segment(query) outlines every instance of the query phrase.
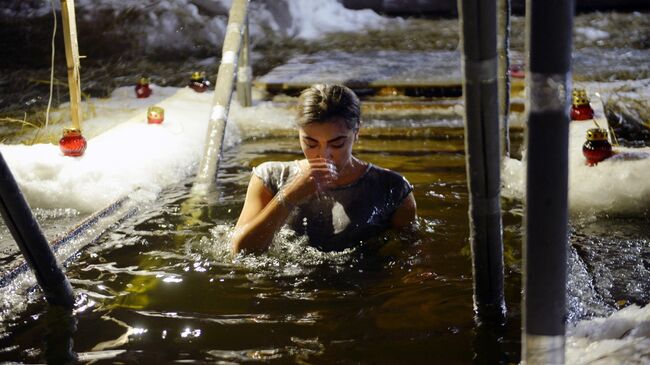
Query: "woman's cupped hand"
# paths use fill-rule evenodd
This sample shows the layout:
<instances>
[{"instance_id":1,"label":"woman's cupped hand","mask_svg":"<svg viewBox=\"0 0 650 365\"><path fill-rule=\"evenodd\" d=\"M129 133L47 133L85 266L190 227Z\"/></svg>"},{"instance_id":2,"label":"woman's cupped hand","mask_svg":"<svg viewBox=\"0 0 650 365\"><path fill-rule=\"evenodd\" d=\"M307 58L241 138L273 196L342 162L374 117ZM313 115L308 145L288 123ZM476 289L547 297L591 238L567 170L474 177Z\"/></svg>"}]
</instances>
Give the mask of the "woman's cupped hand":
<instances>
[{"instance_id":1,"label":"woman's cupped hand","mask_svg":"<svg viewBox=\"0 0 650 365\"><path fill-rule=\"evenodd\" d=\"M325 158L313 158L299 161L299 171L297 175L283 187L283 192L288 200L295 204L299 203L315 194L318 194L333 187L339 175L336 166L333 161Z\"/></svg>"}]
</instances>

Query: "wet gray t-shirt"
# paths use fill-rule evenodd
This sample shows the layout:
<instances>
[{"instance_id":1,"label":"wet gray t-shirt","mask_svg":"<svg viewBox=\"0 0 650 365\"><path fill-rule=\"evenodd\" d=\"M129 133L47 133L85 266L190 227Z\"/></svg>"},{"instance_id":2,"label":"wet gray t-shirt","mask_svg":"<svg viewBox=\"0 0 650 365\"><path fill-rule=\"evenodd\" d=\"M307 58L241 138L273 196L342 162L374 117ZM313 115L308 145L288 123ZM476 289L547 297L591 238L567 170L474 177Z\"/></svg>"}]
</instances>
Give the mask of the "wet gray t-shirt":
<instances>
[{"instance_id":1,"label":"wet gray t-shirt","mask_svg":"<svg viewBox=\"0 0 650 365\"><path fill-rule=\"evenodd\" d=\"M369 164L366 170L358 180L350 184L325 191L315 195L297 206L288 218L287 224L300 235L307 235L311 245L323 250L338 250L354 246L363 240L377 235L389 227L392 215L412 190L411 184L402 176L395 172ZM254 168L253 172L274 195L300 171L298 161L289 162L266 162Z\"/></svg>"}]
</instances>

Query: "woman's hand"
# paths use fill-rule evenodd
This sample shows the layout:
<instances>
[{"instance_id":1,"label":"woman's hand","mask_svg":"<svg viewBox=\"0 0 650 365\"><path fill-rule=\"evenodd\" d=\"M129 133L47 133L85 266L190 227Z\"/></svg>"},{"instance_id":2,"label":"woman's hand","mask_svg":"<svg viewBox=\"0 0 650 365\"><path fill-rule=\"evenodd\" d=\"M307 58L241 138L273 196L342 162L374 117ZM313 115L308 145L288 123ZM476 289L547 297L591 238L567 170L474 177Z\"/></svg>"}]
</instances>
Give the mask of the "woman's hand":
<instances>
[{"instance_id":1,"label":"woman's hand","mask_svg":"<svg viewBox=\"0 0 650 365\"><path fill-rule=\"evenodd\" d=\"M282 188L286 199L293 204L297 204L316 193L319 193L329 189L334 186L334 181L338 180L338 172L336 167L332 161L324 158L316 158L312 159L307 159L299 161L299 166L300 170L298 174Z\"/></svg>"}]
</instances>

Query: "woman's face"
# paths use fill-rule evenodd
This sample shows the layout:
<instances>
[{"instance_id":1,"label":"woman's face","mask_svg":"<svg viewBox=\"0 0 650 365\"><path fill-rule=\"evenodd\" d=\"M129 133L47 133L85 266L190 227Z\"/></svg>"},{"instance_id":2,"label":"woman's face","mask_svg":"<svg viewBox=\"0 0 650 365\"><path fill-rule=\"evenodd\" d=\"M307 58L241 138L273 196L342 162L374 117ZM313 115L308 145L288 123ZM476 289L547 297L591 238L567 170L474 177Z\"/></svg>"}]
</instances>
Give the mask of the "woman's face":
<instances>
[{"instance_id":1,"label":"woman's face","mask_svg":"<svg viewBox=\"0 0 650 365\"><path fill-rule=\"evenodd\" d=\"M331 160L340 172L347 166L351 159L352 147L358 136L358 130L348 128L342 119L332 119L332 120L320 123L311 123L299 128L299 135L301 147L305 156L307 159L324 158Z\"/></svg>"}]
</instances>

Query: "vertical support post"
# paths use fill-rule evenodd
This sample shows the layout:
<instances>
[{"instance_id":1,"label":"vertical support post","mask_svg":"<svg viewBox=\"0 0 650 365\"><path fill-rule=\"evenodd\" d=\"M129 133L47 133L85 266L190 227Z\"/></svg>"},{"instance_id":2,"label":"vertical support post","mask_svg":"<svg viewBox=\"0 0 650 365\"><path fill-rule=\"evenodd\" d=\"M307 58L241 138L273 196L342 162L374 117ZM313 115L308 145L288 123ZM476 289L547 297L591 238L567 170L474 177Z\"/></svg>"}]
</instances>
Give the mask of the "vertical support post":
<instances>
[{"instance_id":1,"label":"vertical support post","mask_svg":"<svg viewBox=\"0 0 650 365\"><path fill-rule=\"evenodd\" d=\"M527 78L527 105L528 117L527 140L527 169L524 253L524 289L522 355L522 364L564 364L568 222L568 146L569 112L571 91L571 61L573 16L575 5L574 0L527 0L527 46L529 54Z\"/></svg>"},{"instance_id":2,"label":"vertical support post","mask_svg":"<svg viewBox=\"0 0 650 365\"><path fill-rule=\"evenodd\" d=\"M66 56L66 60L68 73L68 82L70 94L71 110L71 115L72 123L74 128L80 130L82 117L80 107L81 98L80 85L79 58L77 34L74 4L74 0L61 0L61 10L64 35L64 40Z\"/></svg>"},{"instance_id":3,"label":"vertical support post","mask_svg":"<svg viewBox=\"0 0 650 365\"><path fill-rule=\"evenodd\" d=\"M509 157L510 153L509 126L510 98L510 79L509 68L510 64L509 60L510 40L510 26L511 4L510 0L497 0L498 18L498 37L497 48L499 64L498 69L499 105L500 132L501 140L501 152L502 156Z\"/></svg>"},{"instance_id":4,"label":"vertical support post","mask_svg":"<svg viewBox=\"0 0 650 365\"><path fill-rule=\"evenodd\" d=\"M242 46L240 50L240 58L237 71L237 87L236 87L239 104L244 107L248 107L252 105L252 93L251 89L252 73L252 69L250 63L250 45L248 20L248 16L245 22Z\"/></svg>"},{"instance_id":5,"label":"vertical support post","mask_svg":"<svg viewBox=\"0 0 650 365\"><path fill-rule=\"evenodd\" d=\"M468 186L470 191L470 236L472 253L474 284L474 303L479 314L503 314L505 310L503 287L503 258L502 227L500 205L500 146L498 109L497 65L496 40L496 0L458 0L461 27L463 78L463 91L465 106L465 144L467 167Z\"/></svg>"},{"instance_id":6,"label":"vertical support post","mask_svg":"<svg viewBox=\"0 0 650 365\"><path fill-rule=\"evenodd\" d=\"M45 295L46 299L50 304L70 308L74 307L74 296L70 284L59 266L47 240L41 230L1 153L0 154L0 212L6 224L30 267L34 273L38 283Z\"/></svg>"},{"instance_id":7,"label":"vertical support post","mask_svg":"<svg viewBox=\"0 0 650 365\"><path fill-rule=\"evenodd\" d=\"M235 76L238 55L240 51L243 30L249 4L249 0L233 0L230 10L228 23L222 51L222 59L219 68L215 87L215 91L208 128L204 156L201 162L193 188L194 193L208 190L215 184L223 142L228 114L233 91L233 83Z\"/></svg>"}]
</instances>

